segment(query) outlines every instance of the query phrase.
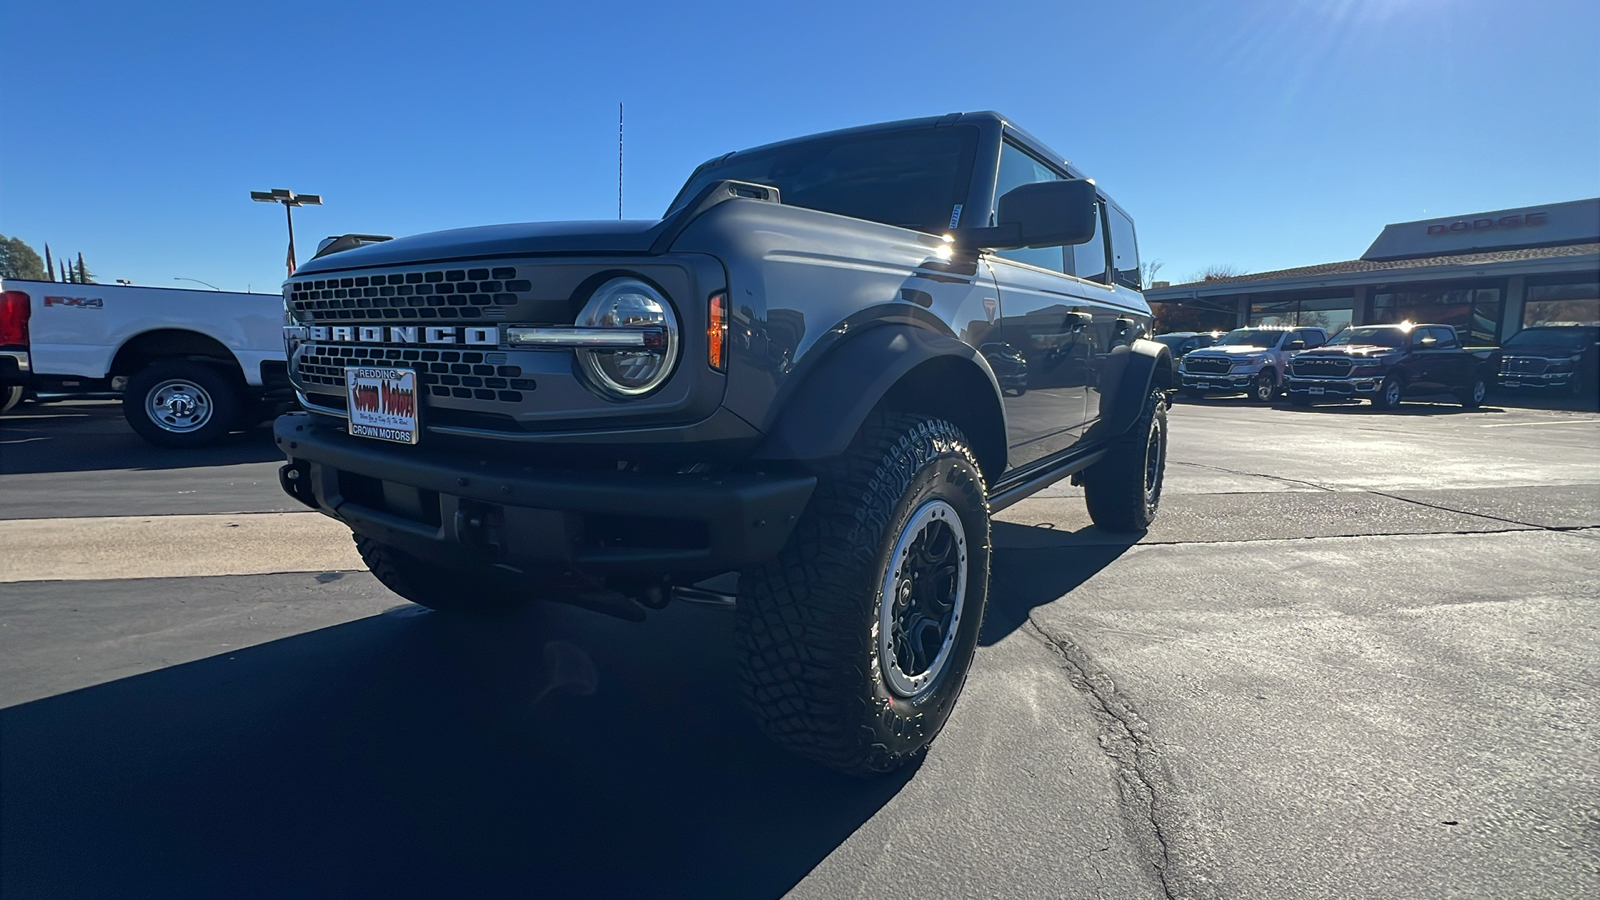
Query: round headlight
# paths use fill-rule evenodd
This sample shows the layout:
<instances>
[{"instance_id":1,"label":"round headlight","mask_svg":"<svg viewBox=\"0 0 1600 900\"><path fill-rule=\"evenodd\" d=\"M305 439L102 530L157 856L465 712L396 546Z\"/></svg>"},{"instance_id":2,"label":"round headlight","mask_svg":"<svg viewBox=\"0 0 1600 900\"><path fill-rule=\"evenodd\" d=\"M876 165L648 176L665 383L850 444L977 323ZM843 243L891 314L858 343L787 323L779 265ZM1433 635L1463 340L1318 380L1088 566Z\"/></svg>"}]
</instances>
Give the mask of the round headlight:
<instances>
[{"instance_id":1,"label":"round headlight","mask_svg":"<svg viewBox=\"0 0 1600 900\"><path fill-rule=\"evenodd\" d=\"M622 277L606 282L595 293L580 313L575 324L586 327L646 330L656 337L641 348L583 349L576 351L580 366L593 385L605 393L620 397L636 397L648 393L661 385L671 374L679 351L679 325L670 303L652 287L637 279Z\"/></svg>"}]
</instances>

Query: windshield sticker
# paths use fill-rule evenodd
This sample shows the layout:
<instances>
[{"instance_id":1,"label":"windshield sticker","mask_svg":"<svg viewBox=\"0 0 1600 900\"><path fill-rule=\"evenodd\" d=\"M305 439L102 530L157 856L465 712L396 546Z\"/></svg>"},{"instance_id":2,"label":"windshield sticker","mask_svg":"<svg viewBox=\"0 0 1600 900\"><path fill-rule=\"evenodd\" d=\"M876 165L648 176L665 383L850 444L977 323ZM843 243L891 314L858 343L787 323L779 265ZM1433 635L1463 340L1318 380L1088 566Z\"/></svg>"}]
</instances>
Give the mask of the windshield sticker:
<instances>
[{"instance_id":1,"label":"windshield sticker","mask_svg":"<svg viewBox=\"0 0 1600 900\"><path fill-rule=\"evenodd\" d=\"M953 229L957 227L959 222L963 206L962 204L955 204L952 213L949 225L949 227Z\"/></svg>"}]
</instances>

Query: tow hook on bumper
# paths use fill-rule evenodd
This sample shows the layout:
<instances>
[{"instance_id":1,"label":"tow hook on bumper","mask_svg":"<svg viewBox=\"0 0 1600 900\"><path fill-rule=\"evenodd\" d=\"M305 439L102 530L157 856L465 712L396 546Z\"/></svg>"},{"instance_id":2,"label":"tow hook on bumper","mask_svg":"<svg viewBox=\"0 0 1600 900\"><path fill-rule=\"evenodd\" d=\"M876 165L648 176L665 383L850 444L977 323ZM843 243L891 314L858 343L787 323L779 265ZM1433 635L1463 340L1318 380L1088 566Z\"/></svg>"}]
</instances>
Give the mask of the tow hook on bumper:
<instances>
[{"instance_id":1,"label":"tow hook on bumper","mask_svg":"<svg viewBox=\"0 0 1600 900\"><path fill-rule=\"evenodd\" d=\"M309 464L302 462L298 463L288 463L279 468L280 487L292 498L314 510L319 508L311 482L311 470Z\"/></svg>"}]
</instances>

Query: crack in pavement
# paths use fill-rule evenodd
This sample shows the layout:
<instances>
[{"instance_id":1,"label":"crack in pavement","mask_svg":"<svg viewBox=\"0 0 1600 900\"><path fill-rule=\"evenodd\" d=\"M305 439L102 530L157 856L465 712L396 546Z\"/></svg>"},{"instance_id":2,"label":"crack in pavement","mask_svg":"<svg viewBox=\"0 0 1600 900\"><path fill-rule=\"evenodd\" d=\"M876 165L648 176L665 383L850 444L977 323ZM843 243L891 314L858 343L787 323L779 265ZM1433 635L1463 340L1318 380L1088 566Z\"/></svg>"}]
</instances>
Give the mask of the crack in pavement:
<instances>
[{"instance_id":1,"label":"crack in pavement","mask_svg":"<svg viewBox=\"0 0 1600 900\"><path fill-rule=\"evenodd\" d=\"M1132 818L1135 843L1141 846L1158 878L1164 897L1172 900L1183 897L1213 897L1212 892L1181 892L1173 868L1175 855L1168 826L1163 824L1162 813L1171 779L1155 747L1148 723L1117 690L1111 675L1093 665L1085 651L1070 641L1050 635L1030 614L1027 619L1028 632L1052 650L1061 659L1070 684L1091 701L1091 713L1101 726L1098 743L1117 769L1125 810Z\"/></svg>"},{"instance_id":2,"label":"crack in pavement","mask_svg":"<svg viewBox=\"0 0 1600 900\"><path fill-rule=\"evenodd\" d=\"M1301 485L1325 492L1337 492L1336 489L1312 482L1279 476L1230 469L1223 467L1173 460L1169 460L1170 464L1204 469L1239 476L1261 478L1289 484Z\"/></svg>"},{"instance_id":3,"label":"crack in pavement","mask_svg":"<svg viewBox=\"0 0 1600 900\"><path fill-rule=\"evenodd\" d=\"M1572 532L1594 527L1595 525L1551 526L1505 518L1486 513L1460 509L1370 489L1363 489L1363 492L1432 509L1466 515L1507 524L1517 525L1532 529L1560 532Z\"/></svg>"}]
</instances>

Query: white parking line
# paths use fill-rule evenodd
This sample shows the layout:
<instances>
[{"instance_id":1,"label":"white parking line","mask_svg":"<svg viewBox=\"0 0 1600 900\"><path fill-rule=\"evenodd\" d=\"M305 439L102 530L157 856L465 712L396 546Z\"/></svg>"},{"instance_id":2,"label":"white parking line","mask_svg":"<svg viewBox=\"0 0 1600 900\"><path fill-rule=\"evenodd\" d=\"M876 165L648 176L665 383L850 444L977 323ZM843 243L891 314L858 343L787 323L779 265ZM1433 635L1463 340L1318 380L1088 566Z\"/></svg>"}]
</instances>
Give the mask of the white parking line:
<instances>
[{"instance_id":1,"label":"white parking line","mask_svg":"<svg viewBox=\"0 0 1600 900\"><path fill-rule=\"evenodd\" d=\"M345 526L320 514L286 513L0 520L0 582L124 579L364 570Z\"/></svg>"}]
</instances>

